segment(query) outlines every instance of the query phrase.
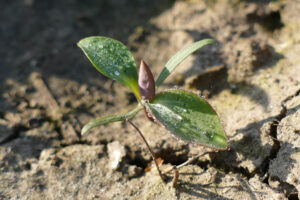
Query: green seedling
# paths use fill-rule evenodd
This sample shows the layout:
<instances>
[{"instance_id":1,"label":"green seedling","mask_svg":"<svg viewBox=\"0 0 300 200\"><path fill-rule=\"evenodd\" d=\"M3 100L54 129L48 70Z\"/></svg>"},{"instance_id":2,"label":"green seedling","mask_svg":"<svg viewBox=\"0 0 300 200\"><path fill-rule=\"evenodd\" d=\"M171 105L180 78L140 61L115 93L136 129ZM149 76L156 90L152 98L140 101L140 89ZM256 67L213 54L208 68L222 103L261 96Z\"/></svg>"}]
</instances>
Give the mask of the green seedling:
<instances>
[{"instance_id":1,"label":"green seedling","mask_svg":"<svg viewBox=\"0 0 300 200\"><path fill-rule=\"evenodd\" d=\"M194 143L220 150L224 150L228 149L227 137L217 114L206 100L191 92L179 89L171 89L156 93L159 87L163 82L183 60L197 50L204 46L215 43L215 41L210 39L205 39L194 43L175 54L166 64L156 81L155 82L152 72L146 63L142 59L138 75L135 61L133 56L126 46L120 42L110 38L97 36L81 39L78 44L95 68L104 75L112 79L120 82L129 87L134 94L138 102L137 107L126 113L106 116L95 119L84 126L81 133L84 134L91 129L98 126L118 121L127 121L136 129L146 144L156 165L159 174L164 181L163 175L160 171L153 152L139 129L131 121L139 111L144 110L147 118L168 130L178 138L188 142ZM178 167L173 169L177 182L178 176ZM176 185L175 181L172 185Z\"/></svg>"}]
</instances>

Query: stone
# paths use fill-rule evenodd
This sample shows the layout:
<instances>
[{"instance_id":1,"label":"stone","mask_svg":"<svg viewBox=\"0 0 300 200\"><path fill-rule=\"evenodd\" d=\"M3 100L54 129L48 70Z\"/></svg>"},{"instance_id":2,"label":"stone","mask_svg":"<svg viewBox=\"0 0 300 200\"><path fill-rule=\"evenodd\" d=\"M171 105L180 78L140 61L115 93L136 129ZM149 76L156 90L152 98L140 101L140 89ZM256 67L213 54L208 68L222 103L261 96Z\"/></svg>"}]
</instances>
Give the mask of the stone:
<instances>
[{"instance_id":1,"label":"stone","mask_svg":"<svg viewBox=\"0 0 300 200\"><path fill-rule=\"evenodd\" d=\"M117 141L116 141L109 143L107 146L111 169L116 170L120 165L120 164L126 155L126 151L124 146L119 143L121 142Z\"/></svg>"}]
</instances>

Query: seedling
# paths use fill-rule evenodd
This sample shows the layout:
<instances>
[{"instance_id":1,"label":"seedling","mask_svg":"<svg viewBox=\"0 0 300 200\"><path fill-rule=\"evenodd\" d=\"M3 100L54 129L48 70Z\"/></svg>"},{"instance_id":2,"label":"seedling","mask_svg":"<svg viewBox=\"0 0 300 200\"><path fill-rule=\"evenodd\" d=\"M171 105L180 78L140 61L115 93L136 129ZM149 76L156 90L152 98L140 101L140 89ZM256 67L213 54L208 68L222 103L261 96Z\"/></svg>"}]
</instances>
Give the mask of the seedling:
<instances>
[{"instance_id":1,"label":"seedling","mask_svg":"<svg viewBox=\"0 0 300 200\"><path fill-rule=\"evenodd\" d=\"M160 170L153 152L139 129L131 121L139 111L144 110L147 118L168 130L178 138L188 142L194 143L220 150L224 150L228 149L227 138L225 132L217 114L206 100L191 92L179 89L171 89L156 93L157 89L163 82L184 59L197 50L206 45L216 43L211 39L205 39L194 43L175 54L166 64L156 81L155 82L151 70L142 59L138 75L135 61L133 56L126 46L120 42L110 38L98 36L94 36L80 40L78 44L95 68L104 75L112 79L120 82L129 87L137 99L138 103L136 108L126 113L106 116L95 119L84 126L81 133L84 134L91 129L98 126L118 121L127 121L136 129L146 144L156 165L159 174L164 181L163 175ZM177 184L179 166L172 168L174 173L173 186ZM185 162L190 164L190 161Z\"/></svg>"}]
</instances>

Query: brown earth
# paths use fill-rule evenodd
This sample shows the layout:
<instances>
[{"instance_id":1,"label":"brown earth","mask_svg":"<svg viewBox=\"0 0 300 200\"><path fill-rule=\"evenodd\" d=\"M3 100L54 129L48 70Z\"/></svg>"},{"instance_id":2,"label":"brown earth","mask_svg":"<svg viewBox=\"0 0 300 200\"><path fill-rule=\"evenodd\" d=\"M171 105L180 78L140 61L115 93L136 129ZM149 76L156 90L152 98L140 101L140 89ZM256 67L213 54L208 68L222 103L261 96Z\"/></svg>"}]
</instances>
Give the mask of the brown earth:
<instances>
[{"instance_id":1,"label":"brown earth","mask_svg":"<svg viewBox=\"0 0 300 200\"><path fill-rule=\"evenodd\" d=\"M17 0L0 2L0 60L0 199L293 199L300 199L300 127L299 123L300 87L300 1L200 0L175 1L167 0L160 1L80 0L51 1L41 0ZM95 70L76 45L79 40L90 35L101 35L114 38L123 42L131 49L138 63L143 58L157 76L168 59L180 49L195 41L210 37L217 40L219 44L203 48L183 62L163 84L162 89L178 86L205 95L218 112L226 130L231 150L223 152L178 141L170 133L147 120L141 111L133 121L141 129L157 156L164 160L163 168L180 164L193 156L208 152L189 165L181 168L177 188L172 187L172 174L168 174L167 184L163 184L153 166L149 172L143 171L151 165L151 157L135 130L124 121L97 128L81 138L80 131L84 124L95 117L127 111L135 106L136 100L127 88L104 77Z\"/></svg>"}]
</instances>

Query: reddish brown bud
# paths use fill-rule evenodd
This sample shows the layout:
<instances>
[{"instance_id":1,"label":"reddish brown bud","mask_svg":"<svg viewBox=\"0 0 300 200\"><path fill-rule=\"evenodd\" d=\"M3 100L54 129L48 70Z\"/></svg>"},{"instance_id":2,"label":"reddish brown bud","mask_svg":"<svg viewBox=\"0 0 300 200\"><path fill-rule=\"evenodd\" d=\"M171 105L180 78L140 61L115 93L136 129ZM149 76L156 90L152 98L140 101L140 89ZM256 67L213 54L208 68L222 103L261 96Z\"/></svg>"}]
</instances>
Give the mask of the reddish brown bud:
<instances>
[{"instance_id":1,"label":"reddish brown bud","mask_svg":"<svg viewBox=\"0 0 300 200\"><path fill-rule=\"evenodd\" d=\"M140 65L138 82L139 86L139 90L142 98L144 100L148 100L150 101L154 99L155 95L155 83L153 75L150 69L146 63L142 60Z\"/></svg>"}]
</instances>

